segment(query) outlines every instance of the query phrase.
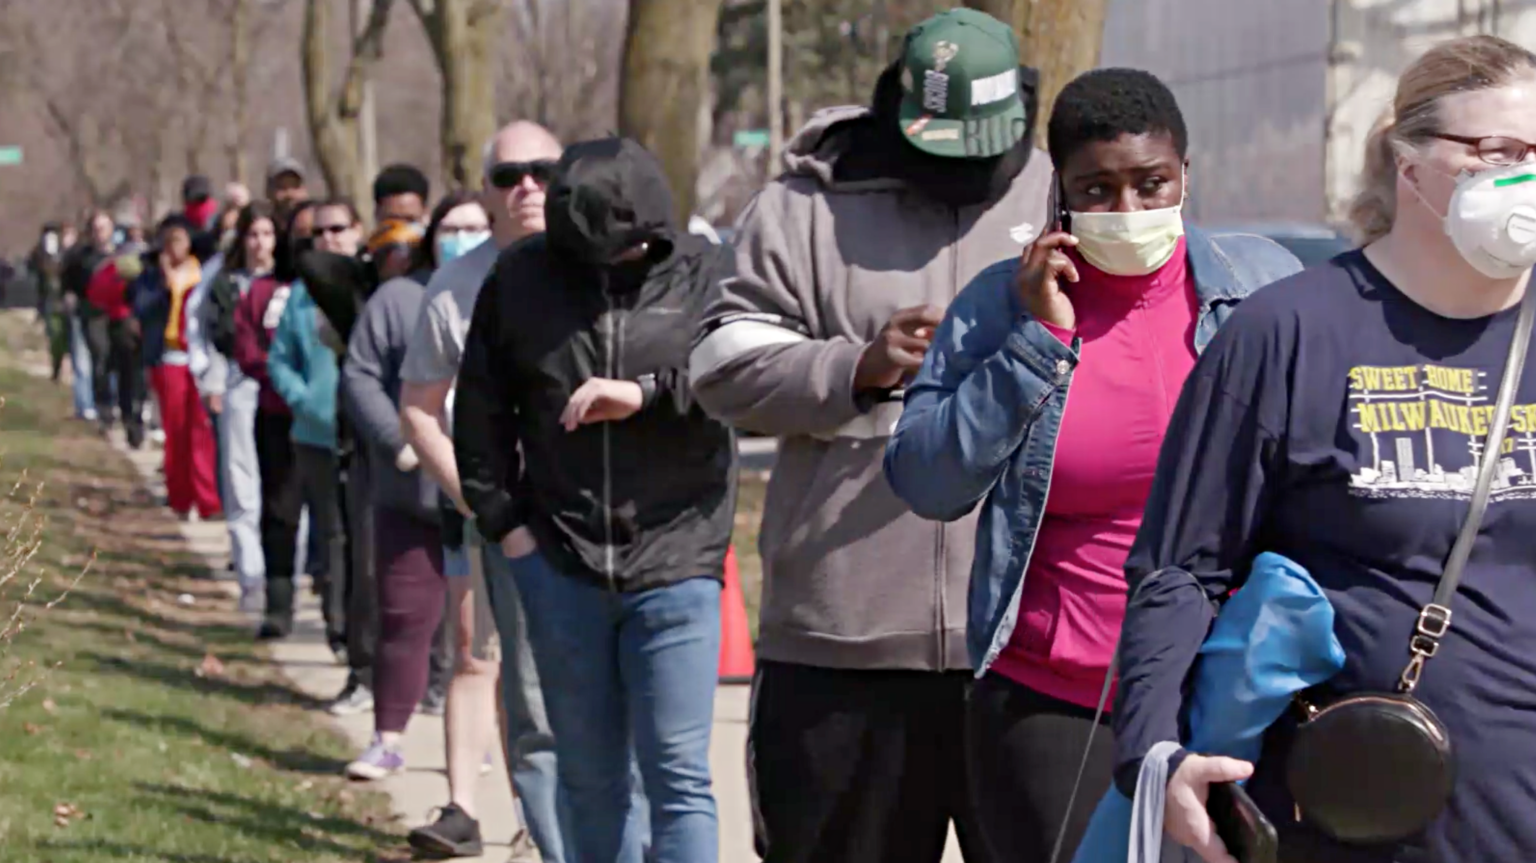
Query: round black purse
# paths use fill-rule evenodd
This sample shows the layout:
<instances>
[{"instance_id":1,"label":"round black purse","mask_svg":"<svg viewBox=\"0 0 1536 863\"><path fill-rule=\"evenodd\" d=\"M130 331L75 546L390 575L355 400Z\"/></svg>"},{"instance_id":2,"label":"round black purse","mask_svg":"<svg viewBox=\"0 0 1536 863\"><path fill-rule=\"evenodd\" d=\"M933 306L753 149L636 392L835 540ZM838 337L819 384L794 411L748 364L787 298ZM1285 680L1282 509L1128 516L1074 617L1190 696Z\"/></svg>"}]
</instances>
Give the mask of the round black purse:
<instances>
[{"instance_id":1,"label":"round black purse","mask_svg":"<svg viewBox=\"0 0 1536 863\"><path fill-rule=\"evenodd\" d=\"M1523 370L1536 309L1536 289L1526 289L1466 519L1449 554L1432 601L1421 610L1408 644L1410 657L1394 692L1360 692L1323 703L1304 692L1295 702L1301 713L1286 762L1286 781L1296 806L1296 816L1336 840L1358 844L1378 844L1403 840L1424 831L1444 809L1454 786L1456 770L1454 747L1448 731L1431 709L1413 696L1427 661L1435 656L1453 618L1450 607L1486 511L1513 402Z\"/></svg>"}]
</instances>

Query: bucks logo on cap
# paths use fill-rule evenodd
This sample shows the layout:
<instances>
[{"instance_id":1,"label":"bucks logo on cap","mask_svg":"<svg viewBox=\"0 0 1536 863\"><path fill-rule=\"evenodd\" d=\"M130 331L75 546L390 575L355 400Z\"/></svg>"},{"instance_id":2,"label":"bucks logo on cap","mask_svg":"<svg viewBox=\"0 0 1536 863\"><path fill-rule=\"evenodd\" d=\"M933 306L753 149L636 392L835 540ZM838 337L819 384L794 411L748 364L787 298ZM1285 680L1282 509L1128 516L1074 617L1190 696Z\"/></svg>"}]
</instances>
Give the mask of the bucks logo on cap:
<instances>
[{"instance_id":1,"label":"bucks logo on cap","mask_svg":"<svg viewBox=\"0 0 1536 863\"><path fill-rule=\"evenodd\" d=\"M944 157L979 158L999 155L1015 145L1027 129L1026 108L1020 92L1018 41L1010 27L984 13L963 7L933 16L915 27L907 36L902 63L901 81L904 95L899 116L906 139L923 151Z\"/></svg>"}]
</instances>

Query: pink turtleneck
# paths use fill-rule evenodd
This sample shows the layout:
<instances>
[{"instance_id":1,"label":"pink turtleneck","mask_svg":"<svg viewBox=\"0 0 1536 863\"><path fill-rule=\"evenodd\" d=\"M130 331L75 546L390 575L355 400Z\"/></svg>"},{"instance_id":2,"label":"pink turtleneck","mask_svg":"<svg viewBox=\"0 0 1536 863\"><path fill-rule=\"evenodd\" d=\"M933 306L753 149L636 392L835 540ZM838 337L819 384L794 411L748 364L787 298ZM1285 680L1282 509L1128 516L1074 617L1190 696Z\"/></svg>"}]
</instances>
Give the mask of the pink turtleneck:
<instances>
[{"instance_id":1,"label":"pink turtleneck","mask_svg":"<svg viewBox=\"0 0 1536 863\"><path fill-rule=\"evenodd\" d=\"M1081 337L1080 359L1072 378L1057 444L1045 511L1028 564L1016 628L991 670L1046 695L1087 707L1095 707L1124 617L1126 594L1123 566L1140 523L1166 427L1182 386L1194 364L1193 335L1198 305L1182 239L1171 260L1155 273L1138 277L1111 276L1073 255L1082 281L1065 287L1077 317L1075 331L1046 326L1066 344Z\"/></svg>"}]
</instances>

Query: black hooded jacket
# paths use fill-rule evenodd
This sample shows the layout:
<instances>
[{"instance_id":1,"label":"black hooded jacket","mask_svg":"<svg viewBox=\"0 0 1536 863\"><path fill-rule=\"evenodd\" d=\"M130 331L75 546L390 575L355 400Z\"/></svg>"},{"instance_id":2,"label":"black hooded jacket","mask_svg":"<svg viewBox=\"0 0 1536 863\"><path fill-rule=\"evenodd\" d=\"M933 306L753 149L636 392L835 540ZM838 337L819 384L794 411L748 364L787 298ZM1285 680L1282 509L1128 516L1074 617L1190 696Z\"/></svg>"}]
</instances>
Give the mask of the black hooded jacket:
<instances>
[{"instance_id":1,"label":"black hooded jacket","mask_svg":"<svg viewBox=\"0 0 1536 863\"><path fill-rule=\"evenodd\" d=\"M691 341L709 286L734 272L730 251L675 229L667 183L655 158L632 140L609 138L567 148L546 202L547 232L504 250L475 307L456 386L453 434L462 487L481 533L491 542L526 524L548 560L560 571L621 591L639 591L701 576L719 577L732 530L735 500L733 433L695 405L686 374ZM639 412L624 421L587 424L567 433L559 421L571 395L593 377L640 382L646 398ZM642 242L649 247L643 261L616 265L613 258Z\"/></svg>"}]
</instances>

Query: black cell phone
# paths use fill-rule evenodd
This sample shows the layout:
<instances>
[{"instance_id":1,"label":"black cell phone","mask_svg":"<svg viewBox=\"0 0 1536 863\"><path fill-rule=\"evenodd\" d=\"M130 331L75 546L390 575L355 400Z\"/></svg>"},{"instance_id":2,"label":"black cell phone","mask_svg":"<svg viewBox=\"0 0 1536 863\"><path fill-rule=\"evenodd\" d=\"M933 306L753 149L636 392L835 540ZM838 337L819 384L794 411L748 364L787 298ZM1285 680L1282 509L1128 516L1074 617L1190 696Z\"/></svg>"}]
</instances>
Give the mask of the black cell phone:
<instances>
[{"instance_id":1,"label":"black cell phone","mask_svg":"<svg viewBox=\"0 0 1536 863\"><path fill-rule=\"evenodd\" d=\"M1070 212L1066 206L1064 190L1059 175L1053 172L1052 176L1047 205L1047 214L1052 223L1047 226L1047 232L1060 230L1071 233L1071 223Z\"/></svg>"},{"instance_id":2,"label":"black cell phone","mask_svg":"<svg viewBox=\"0 0 1536 863\"><path fill-rule=\"evenodd\" d=\"M1278 852L1278 837L1275 829L1242 787L1234 782L1209 785L1207 809L1218 834L1231 854L1241 863L1276 863Z\"/></svg>"}]
</instances>

